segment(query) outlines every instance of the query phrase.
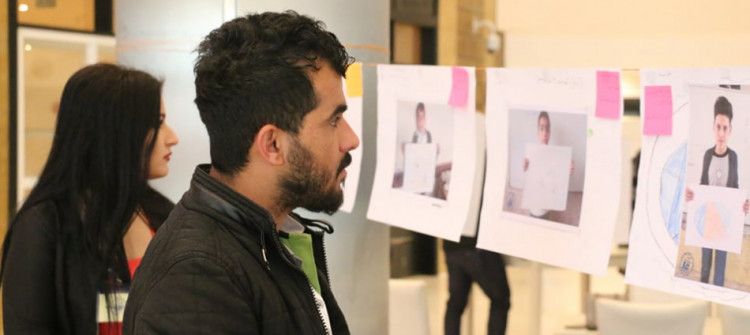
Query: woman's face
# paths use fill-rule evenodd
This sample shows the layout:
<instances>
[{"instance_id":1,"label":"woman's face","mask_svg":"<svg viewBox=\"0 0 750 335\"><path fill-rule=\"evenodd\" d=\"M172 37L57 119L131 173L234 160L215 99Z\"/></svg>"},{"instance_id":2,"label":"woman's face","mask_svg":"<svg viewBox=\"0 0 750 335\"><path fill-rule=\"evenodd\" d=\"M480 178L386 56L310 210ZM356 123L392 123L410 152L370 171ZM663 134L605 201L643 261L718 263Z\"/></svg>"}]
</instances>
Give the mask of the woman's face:
<instances>
[{"instance_id":1,"label":"woman's face","mask_svg":"<svg viewBox=\"0 0 750 335\"><path fill-rule=\"evenodd\" d=\"M160 114L160 126L157 138L150 156L148 179L153 179L160 178L167 175L169 171L168 163L172 153L171 148L178 143L178 138L176 134L166 122L166 113L162 99Z\"/></svg>"}]
</instances>

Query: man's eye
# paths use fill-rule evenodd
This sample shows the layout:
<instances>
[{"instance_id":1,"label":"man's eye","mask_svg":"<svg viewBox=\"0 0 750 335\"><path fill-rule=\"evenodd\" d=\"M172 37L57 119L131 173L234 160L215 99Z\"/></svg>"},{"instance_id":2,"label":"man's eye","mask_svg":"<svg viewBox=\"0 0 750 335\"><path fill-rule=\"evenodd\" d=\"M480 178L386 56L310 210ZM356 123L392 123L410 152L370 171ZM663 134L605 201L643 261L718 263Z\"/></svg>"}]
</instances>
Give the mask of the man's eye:
<instances>
[{"instance_id":1,"label":"man's eye","mask_svg":"<svg viewBox=\"0 0 750 335\"><path fill-rule=\"evenodd\" d=\"M332 127L336 127L341 118L341 116L337 116L333 118L329 121L329 123Z\"/></svg>"}]
</instances>

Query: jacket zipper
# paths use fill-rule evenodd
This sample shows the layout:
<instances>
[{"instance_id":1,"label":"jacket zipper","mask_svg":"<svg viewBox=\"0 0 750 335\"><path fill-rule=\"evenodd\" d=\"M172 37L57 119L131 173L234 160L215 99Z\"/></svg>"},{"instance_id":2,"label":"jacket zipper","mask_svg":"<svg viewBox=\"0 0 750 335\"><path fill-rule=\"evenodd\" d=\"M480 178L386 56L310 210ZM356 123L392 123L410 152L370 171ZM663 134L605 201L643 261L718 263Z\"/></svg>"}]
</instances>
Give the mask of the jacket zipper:
<instances>
[{"instance_id":1,"label":"jacket zipper","mask_svg":"<svg viewBox=\"0 0 750 335\"><path fill-rule=\"evenodd\" d=\"M315 293L314 289L308 278L309 288L310 288L317 311L322 324L326 335L332 335L332 333L328 328L324 321L324 316L317 299L315 299ZM321 300L322 298L322 292L321 295Z\"/></svg>"},{"instance_id":2,"label":"jacket zipper","mask_svg":"<svg viewBox=\"0 0 750 335\"><path fill-rule=\"evenodd\" d=\"M284 261L304 277L310 289L314 290L312 284L307 276L302 269L298 267L289 260L288 256L293 256L288 254L279 238L278 233L274 228L271 234L278 250L281 251ZM318 313L320 323L326 335L333 334L326 325L324 321L322 312L312 290L311 291L309 297L315 306ZM268 270L270 271L270 266L266 257L265 244L262 230L261 233L261 240L263 256ZM326 276L328 276L327 271L327 264L323 271L326 272ZM321 239L321 247L325 248L324 244ZM324 253L324 261L327 263L327 260L325 260L325 251Z\"/></svg>"},{"instance_id":3,"label":"jacket zipper","mask_svg":"<svg viewBox=\"0 0 750 335\"><path fill-rule=\"evenodd\" d=\"M321 236L321 247L323 255L323 260L324 262L323 267L323 271L329 291L331 291L331 280L328 271L327 252L326 254L325 244ZM325 331L326 329L326 334L332 335L332 330L330 332L323 321ZM316 305L318 308L319 315L321 318L321 322L323 319L322 312L317 304L316 300ZM321 291L321 299L323 299ZM329 316L329 322L330 320L330 314ZM313 251L314 253L314 248Z\"/></svg>"},{"instance_id":4,"label":"jacket zipper","mask_svg":"<svg viewBox=\"0 0 750 335\"><path fill-rule=\"evenodd\" d=\"M322 237L321 238L321 246L324 265L323 270L328 286L329 290L332 287L331 278L329 274L328 267L327 254L325 244Z\"/></svg>"},{"instance_id":5,"label":"jacket zipper","mask_svg":"<svg viewBox=\"0 0 750 335\"><path fill-rule=\"evenodd\" d=\"M262 256L267 269L270 273L270 265L267 258L266 246L265 241L265 237L262 228L258 227L260 235L260 239L262 251Z\"/></svg>"}]
</instances>

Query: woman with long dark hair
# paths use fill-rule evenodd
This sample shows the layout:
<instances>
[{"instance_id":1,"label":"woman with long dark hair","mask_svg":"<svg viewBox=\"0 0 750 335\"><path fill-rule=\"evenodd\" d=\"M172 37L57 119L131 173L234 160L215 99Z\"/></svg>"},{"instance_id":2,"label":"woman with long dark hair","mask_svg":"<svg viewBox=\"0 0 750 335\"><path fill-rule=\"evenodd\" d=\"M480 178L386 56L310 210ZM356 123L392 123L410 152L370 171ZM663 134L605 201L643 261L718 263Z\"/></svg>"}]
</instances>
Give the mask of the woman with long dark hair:
<instances>
[{"instance_id":1,"label":"woman with long dark hair","mask_svg":"<svg viewBox=\"0 0 750 335\"><path fill-rule=\"evenodd\" d=\"M5 334L120 334L118 315L122 313L131 277L153 235L173 207L173 203L150 187L146 181L167 175L171 149L179 140L166 122L161 95L162 83L147 73L111 64L95 64L78 70L67 82L62 94L51 152L38 182L12 222L3 246L2 265L3 317Z\"/></svg>"}]
</instances>

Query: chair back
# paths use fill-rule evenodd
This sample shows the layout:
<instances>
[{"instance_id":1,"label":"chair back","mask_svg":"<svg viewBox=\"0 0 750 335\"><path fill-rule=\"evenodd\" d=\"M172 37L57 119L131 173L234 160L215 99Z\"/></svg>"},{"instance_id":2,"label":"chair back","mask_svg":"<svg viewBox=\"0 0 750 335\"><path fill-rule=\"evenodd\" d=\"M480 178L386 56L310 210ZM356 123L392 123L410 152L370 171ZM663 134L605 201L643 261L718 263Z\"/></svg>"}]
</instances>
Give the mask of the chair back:
<instances>
[{"instance_id":1,"label":"chair back","mask_svg":"<svg viewBox=\"0 0 750 335\"><path fill-rule=\"evenodd\" d=\"M405 279L389 279L389 335L430 335L426 287L425 282L421 280Z\"/></svg>"},{"instance_id":2,"label":"chair back","mask_svg":"<svg viewBox=\"0 0 750 335\"><path fill-rule=\"evenodd\" d=\"M710 305L707 301L691 301L667 303L640 303L602 299L596 301L597 327L600 335L629 335L633 334L646 335L678 334L683 335L702 335L705 321L709 313Z\"/></svg>"},{"instance_id":3,"label":"chair back","mask_svg":"<svg viewBox=\"0 0 750 335\"><path fill-rule=\"evenodd\" d=\"M743 309L721 304L717 304L718 308L718 314L724 335L746 335L750 334L750 310Z\"/></svg>"}]
</instances>

